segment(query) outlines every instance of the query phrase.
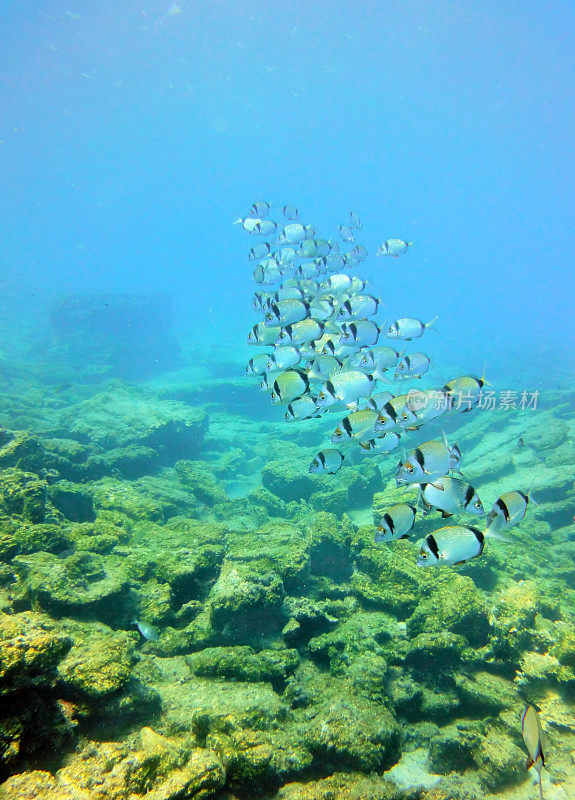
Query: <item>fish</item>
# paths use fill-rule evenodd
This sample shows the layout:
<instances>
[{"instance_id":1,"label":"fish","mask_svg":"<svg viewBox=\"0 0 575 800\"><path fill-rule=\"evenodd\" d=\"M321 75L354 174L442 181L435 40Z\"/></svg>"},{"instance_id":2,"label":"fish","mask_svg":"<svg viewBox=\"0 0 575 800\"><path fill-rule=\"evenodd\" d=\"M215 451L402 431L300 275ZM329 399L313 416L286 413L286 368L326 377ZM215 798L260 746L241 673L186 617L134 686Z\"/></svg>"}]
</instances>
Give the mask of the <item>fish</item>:
<instances>
[{"instance_id":1,"label":"fish","mask_svg":"<svg viewBox=\"0 0 575 800\"><path fill-rule=\"evenodd\" d=\"M448 409L463 413L468 412L479 403L483 388L488 382L485 378L485 368L481 378L471 375L459 377L447 382L441 389L448 401Z\"/></svg>"},{"instance_id":2,"label":"fish","mask_svg":"<svg viewBox=\"0 0 575 800\"><path fill-rule=\"evenodd\" d=\"M346 439L357 438L364 440L372 438L374 431L374 425L377 418L377 412L365 409L357 411L351 413L341 420L340 424L336 428L331 438L331 442L335 444Z\"/></svg>"},{"instance_id":3,"label":"fish","mask_svg":"<svg viewBox=\"0 0 575 800\"><path fill-rule=\"evenodd\" d=\"M129 624L137 627L142 637L148 641L158 641L160 637L160 633L158 629L150 623L143 620L134 619Z\"/></svg>"},{"instance_id":4,"label":"fish","mask_svg":"<svg viewBox=\"0 0 575 800\"><path fill-rule=\"evenodd\" d=\"M298 209L294 206L290 205L283 205L282 212L285 218L289 220L299 220L299 213Z\"/></svg>"},{"instance_id":5,"label":"fish","mask_svg":"<svg viewBox=\"0 0 575 800\"><path fill-rule=\"evenodd\" d=\"M277 250L275 255L279 263L285 264L287 265L292 264L297 260L298 254L295 247L282 247Z\"/></svg>"},{"instance_id":6,"label":"fish","mask_svg":"<svg viewBox=\"0 0 575 800\"><path fill-rule=\"evenodd\" d=\"M266 366L266 372L284 371L299 364L302 357L300 350L296 347L289 345L276 347L272 353L267 356L268 360Z\"/></svg>"},{"instance_id":7,"label":"fish","mask_svg":"<svg viewBox=\"0 0 575 800\"><path fill-rule=\"evenodd\" d=\"M362 225L361 220L356 211L350 210L349 215L349 226L354 229L361 229Z\"/></svg>"},{"instance_id":8,"label":"fish","mask_svg":"<svg viewBox=\"0 0 575 800\"><path fill-rule=\"evenodd\" d=\"M275 344L282 331L281 327L266 327L263 322L261 322L254 325L247 338L247 344L254 345L261 345L265 346Z\"/></svg>"},{"instance_id":9,"label":"fish","mask_svg":"<svg viewBox=\"0 0 575 800\"><path fill-rule=\"evenodd\" d=\"M462 480L448 476L444 476L436 479L431 483L420 484L418 500L423 506L423 513L426 514L435 509L441 512L443 517L448 517L454 514L462 514L467 513L482 517L485 513L483 505L474 487Z\"/></svg>"},{"instance_id":10,"label":"fish","mask_svg":"<svg viewBox=\"0 0 575 800\"><path fill-rule=\"evenodd\" d=\"M333 474L340 469L345 457L338 449L329 448L319 452L309 465L309 473L316 474L324 472L328 474Z\"/></svg>"},{"instance_id":11,"label":"fish","mask_svg":"<svg viewBox=\"0 0 575 800\"><path fill-rule=\"evenodd\" d=\"M278 237L277 242L278 245L285 244L298 244L309 238L313 238L314 231L311 226L306 226L299 222L295 222L285 226L281 231Z\"/></svg>"},{"instance_id":12,"label":"fish","mask_svg":"<svg viewBox=\"0 0 575 800\"><path fill-rule=\"evenodd\" d=\"M318 415L318 409L314 398L308 395L305 395L295 399L288 404L284 417L286 421L290 422L292 421L309 419Z\"/></svg>"},{"instance_id":13,"label":"fish","mask_svg":"<svg viewBox=\"0 0 575 800\"><path fill-rule=\"evenodd\" d=\"M262 219L268 216L269 212L270 212L271 204L265 201L257 201L252 204L247 216L258 219Z\"/></svg>"},{"instance_id":14,"label":"fish","mask_svg":"<svg viewBox=\"0 0 575 800\"><path fill-rule=\"evenodd\" d=\"M277 230L277 224L275 221L266 219L249 217L236 220L234 224L241 224L244 230L253 235L263 235L268 236L274 234Z\"/></svg>"},{"instance_id":15,"label":"fish","mask_svg":"<svg viewBox=\"0 0 575 800\"><path fill-rule=\"evenodd\" d=\"M527 494L518 490L503 493L496 501L487 516L488 528L492 531L498 531L512 527L520 522L525 516L529 503L537 504L535 500L532 496L532 490Z\"/></svg>"},{"instance_id":16,"label":"fish","mask_svg":"<svg viewBox=\"0 0 575 800\"><path fill-rule=\"evenodd\" d=\"M373 438L367 441L359 442L360 447L365 450L374 453L387 453L398 447L400 440L400 435L394 432L389 432L378 438Z\"/></svg>"},{"instance_id":17,"label":"fish","mask_svg":"<svg viewBox=\"0 0 575 800\"><path fill-rule=\"evenodd\" d=\"M284 275L280 266L274 258L270 257L257 264L253 272L253 278L254 282L260 285L271 286L281 281Z\"/></svg>"},{"instance_id":18,"label":"fish","mask_svg":"<svg viewBox=\"0 0 575 800\"><path fill-rule=\"evenodd\" d=\"M349 225L345 225L341 224L338 229L341 239L346 242L351 242L355 241L355 234L353 228Z\"/></svg>"},{"instance_id":19,"label":"fish","mask_svg":"<svg viewBox=\"0 0 575 800\"><path fill-rule=\"evenodd\" d=\"M404 460L399 462L395 477L397 485L431 483L437 478L446 476L449 471L458 470L461 460L461 452L456 444L450 448L446 441L432 440L424 443L410 452Z\"/></svg>"},{"instance_id":20,"label":"fish","mask_svg":"<svg viewBox=\"0 0 575 800\"><path fill-rule=\"evenodd\" d=\"M286 404L303 395L309 390L309 381L305 372L301 370L288 370L278 374L273 381L271 397L272 404Z\"/></svg>"},{"instance_id":21,"label":"fish","mask_svg":"<svg viewBox=\"0 0 575 800\"><path fill-rule=\"evenodd\" d=\"M342 368L342 362L334 356L322 354L318 354L308 361L308 376L311 378L316 378L325 381L327 381L332 373L336 370Z\"/></svg>"},{"instance_id":22,"label":"fish","mask_svg":"<svg viewBox=\"0 0 575 800\"><path fill-rule=\"evenodd\" d=\"M517 447L520 448L524 447L525 443L523 438L524 437L520 436L517 441Z\"/></svg>"},{"instance_id":23,"label":"fish","mask_svg":"<svg viewBox=\"0 0 575 800\"><path fill-rule=\"evenodd\" d=\"M271 245L267 242L259 242L250 249L249 254L249 260L258 260L264 258L270 254L272 250Z\"/></svg>"},{"instance_id":24,"label":"fish","mask_svg":"<svg viewBox=\"0 0 575 800\"><path fill-rule=\"evenodd\" d=\"M405 356L397 363L394 380L403 380L415 378L420 378L429 370L430 364L430 359L425 353L417 352L410 355Z\"/></svg>"},{"instance_id":25,"label":"fish","mask_svg":"<svg viewBox=\"0 0 575 800\"><path fill-rule=\"evenodd\" d=\"M253 357L249 360L246 366L246 374L265 374L269 357L267 353L259 353Z\"/></svg>"},{"instance_id":26,"label":"fish","mask_svg":"<svg viewBox=\"0 0 575 800\"><path fill-rule=\"evenodd\" d=\"M338 340L341 345L352 345L359 347L375 345L377 343L381 330L377 324L373 321L364 319L349 323L343 324L341 330L341 335Z\"/></svg>"},{"instance_id":27,"label":"fish","mask_svg":"<svg viewBox=\"0 0 575 800\"><path fill-rule=\"evenodd\" d=\"M370 295L356 295L349 298L341 305L336 313L336 320L344 322L360 320L364 319L377 313L380 304L380 300Z\"/></svg>"},{"instance_id":28,"label":"fish","mask_svg":"<svg viewBox=\"0 0 575 800\"><path fill-rule=\"evenodd\" d=\"M350 366L369 372L377 378L383 376L386 371L396 366L400 357L400 353L388 346L376 346L369 349L363 349L350 358Z\"/></svg>"},{"instance_id":29,"label":"fish","mask_svg":"<svg viewBox=\"0 0 575 800\"><path fill-rule=\"evenodd\" d=\"M268 307L270 302L271 294L267 292L256 292L253 296L252 302L252 306L254 310L260 310Z\"/></svg>"},{"instance_id":30,"label":"fish","mask_svg":"<svg viewBox=\"0 0 575 800\"><path fill-rule=\"evenodd\" d=\"M413 425L416 420L415 415L407 408L408 394L395 396L382 406L379 412L374 428L376 433L381 433L391 431L395 428L405 428L409 425Z\"/></svg>"},{"instance_id":31,"label":"fish","mask_svg":"<svg viewBox=\"0 0 575 800\"><path fill-rule=\"evenodd\" d=\"M271 297L270 304L270 308L272 301L276 303L285 300L294 300L305 301L305 294L299 286L285 286L281 285L278 289Z\"/></svg>"},{"instance_id":32,"label":"fish","mask_svg":"<svg viewBox=\"0 0 575 800\"><path fill-rule=\"evenodd\" d=\"M379 247L376 253L376 256L390 256L397 257L400 255L405 254L410 246L413 246L413 242L409 242L399 239L388 239Z\"/></svg>"},{"instance_id":33,"label":"fish","mask_svg":"<svg viewBox=\"0 0 575 800\"><path fill-rule=\"evenodd\" d=\"M401 339L406 341L410 341L415 338L419 338L423 335L424 331L435 323L438 318L436 315L429 323L424 323L420 320L415 318L400 318L394 321L389 327L386 333L387 338Z\"/></svg>"},{"instance_id":34,"label":"fish","mask_svg":"<svg viewBox=\"0 0 575 800\"><path fill-rule=\"evenodd\" d=\"M368 256L368 251L364 246L360 244L356 244L350 252L353 257L360 263L366 260Z\"/></svg>"},{"instance_id":35,"label":"fish","mask_svg":"<svg viewBox=\"0 0 575 800\"><path fill-rule=\"evenodd\" d=\"M400 503L389 508L380 518L376 526L375 542L385 542L392 541L403 538L407 538L414 525L417 511L416 507L410 504Z\"/></svg>"},{"instance_id":36,"label":"fish","mask_svg":"<svg viewBox=\"0 0 575 800\"><path fill-rule=\"evenodd\" d=\"M387 403L394 399L394 395L390 392L386 391L382 391L374 394L365 402L365 407L379 412L385 405Z\"/></svg>"},{"instance_id":37,"label":"fish","mask_svg":"<svg viewBox=\"0 0 575 800\"><path fill-rule=\"evenodd\" d=\"M528 705L523 712L521 721L522 725L522 735L529 755L526 766L528 770L533 765L538 774L538 780L540 800L543 800L543 794L541 778L542 769L545 765L544 747L545 748L542 729L538 714L534 706Z\"/></svg>"},{"instance_id":38,"label":"fish","mask_svg":"<svg viewBox=\"0 0 575 800\"><path fill-rule=\"evenodd\" d=\"M264 319L264 326L269 327L279 326L283 327L306 319L310 313L310 306L307 302L295 299L281 300L275 303L271 303L270 308Z\"/></svg>"},{"instance_id":39,"label":"fish","mask_svg":"<svg viewBox=\"0 0 575 800\"><path fill-rule=\"evenodd\" d=\"M280 330L275 343L278 345L292 344L297 345L309 343L318 340L323 334L325 325L311 318L307 318L299 322L285 326L279 329L275 328L271 328L268 330Z\"/></svg>"},{"instance_id":40,"label":"fish","mask_svg":"<svg viewBox=\"0 0 575 800\"><path fill-rule=\"evenodd\" d=\"M373 380L372 376L358 371L343 369L342 371L333 374L325 383L318 394L316 401L318 407L326 407L337 402L348 404L358 400L361 397L368 397L371 393L373 386Z\"/></svg>"},{"instance_id":41,"label":"fish","mask_svg":"<svg viewBox=\"0 0 575 800\"><path fill-rule=\"evenodd\" d=\"M425 423L436 419L448 410L449 406L449 402L446 396L441 390L433 389L423 391L412 389L407 394L406 408L414 415L415 419L411 426L407 426L406 430L415 430Z\"/></svg>"},{"instance_id":42,"label":"fish","mask_svg":"<svg viewBox=\"0 0 575 800\"><path fill-rule=\"evenodd\" d=\"M452 566L465 563L472 558L480 556L484 552L485 534L476 527L456 526L446 526L429 535L422 540L419 555L416 562L417 566L440 566L447 565Z\"/></svg>"}]
</instances>

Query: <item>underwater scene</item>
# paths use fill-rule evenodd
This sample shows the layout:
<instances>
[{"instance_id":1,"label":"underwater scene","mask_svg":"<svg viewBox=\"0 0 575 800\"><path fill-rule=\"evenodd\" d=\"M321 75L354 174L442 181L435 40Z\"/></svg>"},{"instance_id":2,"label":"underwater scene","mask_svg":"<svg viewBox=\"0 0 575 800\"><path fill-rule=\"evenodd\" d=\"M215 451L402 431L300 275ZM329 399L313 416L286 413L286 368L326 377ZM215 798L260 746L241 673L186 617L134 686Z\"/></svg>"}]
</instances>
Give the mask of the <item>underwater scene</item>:
<instances>
[{"instance_id":1,"label":"underwater scene","mask_svg":"<svg viewBox=\"0 0 575 800\"><path fill-rule=\"evenodd\" d=\"M0 800L575 800L575 374L573 182L575 8L568 2L279 0L7 1L0 3L3 44L0 101Z\"/></svg>"}]
</instances>

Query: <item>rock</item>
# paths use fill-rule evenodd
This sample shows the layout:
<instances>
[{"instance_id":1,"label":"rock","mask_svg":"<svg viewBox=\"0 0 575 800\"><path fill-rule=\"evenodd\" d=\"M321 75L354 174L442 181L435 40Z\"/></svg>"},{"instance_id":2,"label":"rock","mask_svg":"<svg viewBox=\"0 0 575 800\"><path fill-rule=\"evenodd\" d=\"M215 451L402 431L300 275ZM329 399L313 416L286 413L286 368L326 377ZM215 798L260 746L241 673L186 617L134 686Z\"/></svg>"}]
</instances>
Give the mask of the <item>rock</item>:
<instances>
[{"instance_id":1,"label":"rock","mask_svg":"<svg viewBox=\"0 0 575 800\"><path fill-rule=\"evenodd\" d=\"M454 771L463 772L469 767L475 765L475 758L474 753L480 741L480 735L463 725L456 725L441 729L439 734L432 738L429 745L428 768L432 773L444 775Z\"/></svg>"},{"instance_id":2,"label":"rock","mask_svg":"<svg viewBox=\"0 0 575 800\"><path fill-rule=\"evenodd\" d=\"M489 615L483 595L477 590L471 578L451 572L445 575L439 575L430 587L407 622L407 634L412 638L422 633L449 631L464 636L471 645L476 648L487 644L491 630Z\"/></svg>"},{"instance_id":3,"label":"rock","mask_svg":"<svg viewBox=\"0 0 575 800\"><path fill-rule=\"evenodd\" d=\"M68 614L90 619L97 618L104 622L117 622L125 617L121 604L127 599L128 577L124 560L112 555L104 557L85 551L77 551L63 560L48 553L40 553L14 557L13 564L25 587L27 597L42 608L57 614Z\"/></svg>"},{"instance_id":4,"label":"rock","mask_svg":"<svg viewBox=\"0 0 575 800\"><path fill-rule=\"evenodd\" d=\"M157 453L159 464L166 465L173 464L181 458L189 458L200 451L208 425L208 414L183 403L162 400L145 390L117 382L110 385L110 390L102 392L63 411L60 417L60 425L63 431L84 443L91 443L92 447L106 451L134 446L149 447Z\"/></svg>"},{"instance_id":5,"label":"rock","mask_svg":"<svg viewBox=\"0 0 575 800\"><path fill-rule=\"evenodd\" d=\"M46 481L41 479L35 474L12 468L8 468L0 471L0 514L8 516L17 516L34 523L40 523L46 519L47 487Z\"/></svg>"},{"instance_id":6,"label":"rock","mask_svg":"<svg viewBox=\"0 0 575 800\"><path fill-rule=\"evenodd\" d=\"M466 645L466 640L462 636L447 632L440 633L421 633L409 642L409 647L404 664L419 674L430 675L446 672L452 673L454 669L460 662L462 652Z\"/></svg>"},{"instance_id":7,"label":"rock","mask_svg":"<svg viewBox=\"0 0 575 800\"><path fill-rule=\"evenodd\" d=\"M283 687L288 676L297 668L300 660L297 650L263 650L257 652L248 646L237 646L233 647L220 647L208 648L187 657L186 662L195 675L206 677L215 677L242 681L255 682L270 681L275 688Z\"/></svg>"},{"instance_id":8,"label":"rock","mask_svg":"<svg viewBox=\"0 0 575 800\"><path fill-rule=\"evenodd\" d=\"M69 622L64 626L74 639L74 645L58 667L59 684L68 697L83 696L92 701L99 701L117 692L125 686L130 679L135 659L135 637L123 631L114 632L105 626L97 623L83 624Z\"/></svg>"},{"instance_id":9,"label":"rock","mask_svg":"<svg viewBox=\"0 0 575 800\"><path fill-rule=\"evenodd\" d=\"M45 451L38 437L27 431L8 431L2 427L0 431L0 467L3 471L10 467L39 474L45 465L46 459Z\"/></svg>"},{"instance_id":10,"label":"rock","mask_svg":"<svg viewBox=\"0 0 575 800\"><path fill-rule=\"evenodd\" d=\"M73 522L92 522L95 518L92 493L84 486L66 481L60 481L49 488L49 498L52 503L63 515L67 519Z\"/></svg>"},{"instance_id":11,"label":"rock","mask_svg":"<svg viewBox=\"0 0 575 800\"><path fill-rule=\"evenodd\" d=\"M384 770L396 763L400 754L400 731L396 722L380 703L373 703L357 697L350 700L344 699L322 703L304 735L304 741L314 755L325 762L347 768L368 772L374 770Z\"/></svg>"},{"instance_id":12,"label":"rock","mask_svg":"<svg viewBox=\"0 0 575 800\"><path fill-rule=\"evenodd\" d=\"M352 565L350 553L350 547L353 528L348 518L339 523L333 515L326 512L315 513L307 524L310 540L308 548L311 571L314 575L326 576L339 583L349 580L352 573Z\"/></svg>"},{"instance_id":13,"label":"rock","mask_svg":"<svg viewBox=\"0 0 575 800\"><path fill-rule=\"evenodd\" d=\"M454 674L457 695L460 699L462 710L473 715L480 713L491 716L497 715L505 709L514 707L518 701L518 697L512 682L501 677L480 670L472 676Z\"/></svg>"},{"instance_id":14,"label":"rock","mask_svg":"<svg viewBox=\"0 0 575 800\"><path fill-rule=\"evenodd\" d=\"M496 609L494 610L495 620L492 643L493 653L498 658L517 663L522 652L533 649L535 637L535 620L537 613L538 592L534 585L522 581L506 588L501 594Z\"/></svg>"},{"instance_id":15,"label":"rock","mask_svg":"<svg viewBox=\"0 0 575 800\"><path fill-rule=\"evenodd\" d=\"M419 601L422 583L429 579L415 565L414 546L411 542L399 541L392 546L373 543L373 534L364 535L360 529L352 549L356 553L355 560L356 569L351 578L352 591L358 599L372 607L392 614L402 620L407 619L414 611Z\"/></svg>"},{"instance_id":16,"label":"rock","mask_svg":"<svg viewBox=\"0 0 575 800\"><path fill-rule=\"evenodd\" d=\"M11 561L16 555L27 555L41 551L57 553L70 547L73 542L73 538L69 530L64 529L54 524L41 523L37 524L13 519L0 519L0 560Z\"/></svg>"},{"instance_id":17,"label":"rock","mask_svg":"<svg viewBox=\"0 0 575 800\"><path fill-rule=\"evenodd\" d=\"M31 612L9 615L0 612L0 695L16 689L44 684L51 684L55 677L55 668L66 655L72 646L72 639L57 629L55 624L46 616Z\"/></svg>"},{"instance_id":18,"label":"rock","mask_svg":"<svg viewBox=\"0 0 575 800\"><path fill-rule=\"evenodd\" d=\"M479 767L478 772L481 785L484 790L490 792L497 792L503 787L521 782L525 779L525 753L511 741L509 737L491 730L481 738L480 745L476 753L476 760Z\"/></svg>"},{"instance_id":19,"label":"rock","mask_svg":"<svg viewBox=\"0 0 575 800\"><path fill-rule=\"evenodd\" d=\"M215 475L206 462L200 461L181 460L176 463L175 470L179 478L184 485L189 487L200 503L211 507L219 503L226 503L230 501L220 481Z\"/></svg>"},{"instance_id":20,"label":"rock","mask_svg":"<svg viewBox=\"0 0 575 800\"><path fill-rule=\"evenodd\" d=\"M321 488L321 478L307 472L296 459L270 461L262 470L262 483L265 488L285 502L305 500L309 500L313 492Z\"/></svg>"},{"instance_id":21,"label":"rock","mask_svg":"<svg viewBox=\"0 0 575 800\"><path fill-rule=\"evenodd\" d=\"M279 633L286 620L282 608L285 592L280 578L272 572L263 576L243 567L225 563L218 579L211 591L208 602L211 623L215 630L219 632L232 644L247 643Z\"/></svg>"}]
</instances>

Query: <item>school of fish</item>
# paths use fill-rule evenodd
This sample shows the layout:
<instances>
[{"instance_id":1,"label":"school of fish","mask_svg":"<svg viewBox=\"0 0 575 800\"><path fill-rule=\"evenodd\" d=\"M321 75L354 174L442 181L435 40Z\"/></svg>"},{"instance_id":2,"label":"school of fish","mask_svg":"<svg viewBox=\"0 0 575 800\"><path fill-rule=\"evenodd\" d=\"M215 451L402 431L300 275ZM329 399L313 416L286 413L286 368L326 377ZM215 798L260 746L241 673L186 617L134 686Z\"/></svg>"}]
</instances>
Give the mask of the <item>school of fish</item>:
<instances>
[{"instance_id":1,"label":"school of fish","mask_svg":"<svg viewBox=\"0 0 575 800\"><path fill-rule=\"evenodd\" d=\"M249 251L256 288L252 306L262 317L248 333L247 343L264 349L249 360L245 373L259 376L261 391L268 393L273 404L283 405L286 422L301 421L336 412L341 417L331 436L331 445L318 453L309 466L310 473L336 474L357 444L360 454L388 454L424 425L449 415L469 412L478 406L486 378L473 375L457 376L439 387L395 394L389 391L389 384L423 378L432 361L424 351L407 352L412 341L421 339L438 318L427 321L405 316L381 326L376 319L384 304L358 272L369 252L355 240L362 226L357 212L349 211L349 219L338 227L340 241L318 237L315 226L302 222L297 207L257 201L237 224L258 240ZM396 484L416 491L415 498L388 509L376 519L376 543L410 537L418 516L440 511L442 517L467 516L485 519L485 525L457 524L440 528L421 541L417 566L455 566L483 554L486 538L508 541L502 534L524 518L529 502L536 503L530 494L516 489L500 495L487 515L476 489L464 480L459 468L463 457L457 445L450 446L444 434L410 449L396 467ZM413 243L391 237L382 244L375 255L398 257L406 254ZM271 211L281 222L270 218Z\"/></svg>"}]
</instances>

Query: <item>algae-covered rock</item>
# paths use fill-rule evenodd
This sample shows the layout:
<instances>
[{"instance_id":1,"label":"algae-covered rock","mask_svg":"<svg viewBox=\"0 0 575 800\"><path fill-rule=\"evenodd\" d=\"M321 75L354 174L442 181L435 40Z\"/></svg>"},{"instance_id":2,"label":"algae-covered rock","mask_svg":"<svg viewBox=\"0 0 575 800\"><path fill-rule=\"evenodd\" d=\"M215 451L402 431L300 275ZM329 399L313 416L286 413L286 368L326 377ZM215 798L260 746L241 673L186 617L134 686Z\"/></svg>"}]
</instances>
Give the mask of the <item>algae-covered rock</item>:
<instances>
[{"instance_id":1,"label":"algae-covered rock","mask_svg":"<svg viewBox=\"0 0 575 800\"><path fill-rule=\"evenodd\" d=\"M10 468L0 471L0 514L8 516L17 516L34 523L39 523L44 521L46 517L47 490L48 486L45 480L41 479L35 474L14 468Z\"/></svg>"},{"instance_id":2,"label":"algae-covered rock","mask_svg":"<svg viewBox=\"0 0 575 800\"><path fill-rule=\"evenodd\" d=\"M480 671L471 676L455 674L454 679L458 696L463 710L473 715L480 713L491 716L499 714L505 709L514 707L518 701L518 697L512 682L502 677L484 671Z\"/></svg>"},{"instance_id":3,"label":"algae-covered rock","mask_svg":"<svg viewBox=\"0 0 575 800\"><path fill-rule=\"evenodd\" d=\"M510 738L492 730L481 738L480 745L476 751L476 760L480 782L483 789L490 792L497 792L502 788L522 781L525 777L525 752L512 742Z\"/></svg>"},{"instance_id":4,"label":"algae-covered rock","mask_svg":"<svg viewBox=\"0 0 575 800\"><path fill-rule=\"evenodd\" d=\"M307 525L310 537L308 549L312 574L326 576L339 583L349 580L352 573L352 563L350 553L350 547L353 529L349 518L345 518L342 522L338 522L334 515L326 512L313 514Z\"/></svg>"},{"instance_id":5,"label":"algae-covered rock","mask_svg":"<svg viewBox=\"0 0 575 800\"><path fill-rule=\"evenodd\" d=\"M430 674L445 672L451 672L460 662L462 653L466 646L466 641L462 636L445 631L437 633L424 633L420 634L410 641L405 661L406 665L417 673Z\"/></svg>"},{"instance_id":6,"label":"algae-covered rock","mask_svg":"<svg viewBox=\"0 0 575 800\"><path fill-rule=\"evenodd\" d=\"M220 576L211 591L208 601L212 626L233 643L250 642L257 638L268 637L280 631L286 621L282 609L285 592L281 579L274 573L263 575L251 571L240 565L224 564Z\"/></svg>"},{"instance_id":7,"label":"algae-covered rock","mask_svg":"<svg viewBox=\"0 0 575 800\"><path fill-rule=\"evenodd\" d=\"M374 545L371 537L371 541L359 538L363 535L360 529L357 540L355 561L356 569L351 578L352 590L359 600L367 605L393 614L403 621L412 614L420 598L421 585L429 580L416 565L413 552L413 544L401 541L388 545Z\"/></svg>"},{"instance_id":8,"label":"algae-covered rock","mask_svg":"<svg viewBox=\"0 0 575 800\"><path fill-rule=\"evenodd\" d=\"M49 497L54 506L63 514L65 518L73 522L92 522L95 518L92 494L85 486L72 483L68 481L60 481L49 488Z\"/></svg>"},{"instance_id":9,"label":"algae-covered rock","mask_svg":"<svg viewBox=\"0 0 575 800\"><path fill-rule=\"evenodd\" d=\"M307 469L302 469L302 464L296 459L290 459L269 461L262 470L262 483L265 488L285 502L304 500L309 500L314 491L321 489L321 477L308 473Z\"/></svg>"},{"instance_id":10,"label":"algae-covered rock","mask_svg":"<svg viewBox=\"0 0 575 800\"><path fill-rule=\"evenodd\" d=\"M102 392L65 410L60 417L60 427L81 442L89 442L105 450L109 450L137 445L148 447L157 452L159 463L170 464L199 452L208 426L208 416L203 410L195 409L184 403L162 400L143 389L114 382L109 391Z\"/></svg>"},{"instance_id":11,"label":"algae-covered rock","mask_svg":"<svg viewBox=\"0 0 575 800\"><path fill-rule=\"evenodd\" d=\"M418 604L416 609L407 622L407 633L412 638L422 633L440 632L446 630L465 636L468 642L476 648L487 644L491 628L489 613L483 595L475 587L471 578L451 572L445 575L439 575Z\"/></svg>"},{"instance_id":12,"label":"algae-covered rock","mask_svg":"<svg viewBox=\"0 0 575 800\"><path fill-rule=\"evenodd\" d=\"M97 554L85 551L77 551L63 560L48 553L36 553L31 555L14 557L13 563L24 585L27 597L42 608L60 614L69 614L86 618L98 618L102 621L116 621L126 615L121 608L127 596L128 577L124 560L116 556L109 555L104 559Z\"/></svg>"},{"instance_id":13,"label":"algae-covered rock","mask_svg":"<svg viewBox=\"0 0 575 800\"><path fill-rule=\"evenodd\" d=\"M46 459L45 451L38 437L28 431L8 431L3 427L0 432L0 468L4 470L8 468L16 468L27 471L39 473L45 465Z\"/></svg>"},{"instance_id":14,"label":"algae-covered rock","mask_svg":"<svg viewBox=\"0 0 575 800\"><path fill-rule=\"evenodd\" d=\"M211 676L231 680L254 682L269 681L275 686L281 686L290 674L296 669L300 661L298 651L293 649L277 650L263 650L257 652L248 646L233 646L208 648L187 657L186 661L193 673L199 676L207 677Z\"/></svg>"},{"instance_id":15,"label":"algae-covered rock","mask_svg":"<svg viewBox=\"0 0 575 800\"><path fill-rule=\"evenodd\" d=\"M429 742L428 767L431 773L445 775L453 771L463 772L469 767L475 765L475 751L480 741L480 735L465 725L455 725L444 728Z\"/></svg>"},{"instance_id":16,"label":"algae-covered rock","mask_svg":"<svg viewBox=\"0 0 575 800\"><path fill-rule=\"evenodd\" d=\"M228 497L221 483L216 477L214 473L206 462L200 461L180 460L175 465L175 470L180 480L184 485L189 487L198 500L202 503L210 507L222 502L228 502Z\"/></svg>"},{"instance_id":17,"label":"algae-covered rock","mask_svg":"<svg viewBox=\"0 0 575 800\"><path fill-rule=\"evenodd\" d=\"M43 523L34 524L23 520L9 519L0 519L0 560L9 561L15 556L36 553L40 551L56 553L68 549L74 540L69 531L55 524Z\"/></svg>"},{"instance_id":18,"label":"algae-covered rock","mask_svg":"<svg viewBox=\"0 0 575 800\"><path fill-rule=\"evenodd\" d=\"M400 734L399 727L389 712L379 703L374 703L359 697L341 699L320 705L308 728L304 734L304 740L314 755L330 763L339 765L345 768L367 771L387 769L398 760L400 753Z\"/></svg>"},{"instance_id":19,"label":"algae-covered rock","mask_svg":"<svg viewBox=\"0 0 575 800\"><path fill-rule=\"evenodd\" d=\"M116 692L128 683L135 660L134 644L135 637L122 631L113 631L101 624L75 623L69 622L63 626L73 638L74 644L64 660L58 666L59 683L66 694L86 696L91 700L100 700Z\"/></svg>"},{"instance_id":20,"label":"algae-covered rock","mask_svg":"<svg viewBox=\"0 0 575 800\"><path fill-rule=\"evenodd\" d=\"M63 632L45 615L29 612L12 615L0 614L0 693L5 693L21 687L51 683L55 676L54 670L72 646L72 639Z\"/></svg>"},{"instance_id":21,"label":"algae-covered rock","mask_svg":"<svg viewBox=\"0 0 575 800\"><path fill-rule=\"evenodd\" d=\"M509 586L501 593L494 612L495 619L492 643L493 651L496 657L516 662L519 658L521 653L532 648L535 637L535 621L537 613L538 592L533 584L522 581Z\"/></svg>"},{"instance_id":22,"label":"algae-covered rock","mask_svg":"<svg viewBox=\"0 0 575 800\"><path fill-rule=\"evenodd\" d=\"M310 639L308 647L310 655L319 663L330 667L332 672L339 674L346 671L351 661L366 652L376 655L385 656L388 644L391 649L396 650L397 641L392 638L397 634L397 627L395 621L386 614L379 612L363 612L352 615L331 632L325 633Z\"/></svg>"}]
</instances>

